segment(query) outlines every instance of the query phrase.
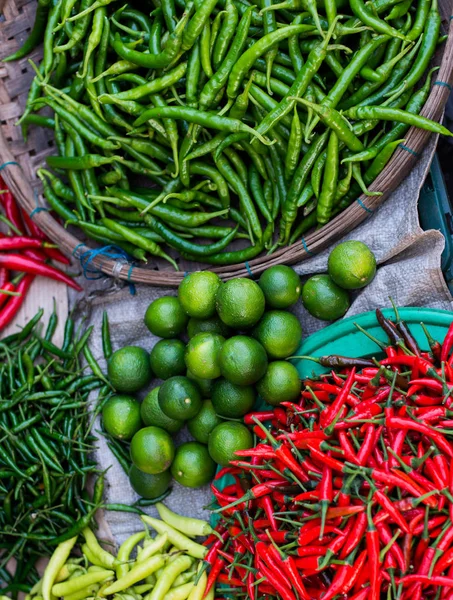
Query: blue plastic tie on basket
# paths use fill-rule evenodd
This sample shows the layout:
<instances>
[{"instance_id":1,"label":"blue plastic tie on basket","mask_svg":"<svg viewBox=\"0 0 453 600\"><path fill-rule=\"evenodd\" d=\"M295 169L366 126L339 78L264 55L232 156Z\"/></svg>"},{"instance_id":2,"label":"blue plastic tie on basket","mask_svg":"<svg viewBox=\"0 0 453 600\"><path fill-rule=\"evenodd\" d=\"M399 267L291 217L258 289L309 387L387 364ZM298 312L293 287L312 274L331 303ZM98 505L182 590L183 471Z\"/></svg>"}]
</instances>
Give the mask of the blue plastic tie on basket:
<instances>
[{"instance_id":1,"label":"blue plastic tie on basket","mask_svg":"<svg viewBox=\"0 0 453 600\"><path fill-rule=\"evenodd\" d=\"M416 157L416 158L420 158L421 155L417 152L407 146L406 146L403 144L399 144L398 147L406 151L410 154Z\"/></svg>"},{"instance_id":2,"label":"blue plastic tie on basket","mask_svg":"<svg viewBox=\"0 0 453 600\"><path fill-rule=\"evenodd\" d=\"M244 264L247 271L251 278L252 276L253 278L253 273L248 261L247 262L246 260Z\"/></svg>"},{"instance_id":3,"label":"blue plastic tie on basket","mask_svg":"<svg viewBox=\"0 0 453 600\"><path fill-rule=\"evenodd\" d=\"M30 219L33 219L35 215L43 211L48 212L50 211L47 207L41 206L38 203L38 195L35 190L34 192L35 204L36 205L29 215Z\"/></svg>"},{"instance_id":4,"label":"blue plastic tie on basket","mask_svg":"<svg viewBox=\"0 0 453 600\"><path fill-rule=\"evenodd\" d=\"M370 214L374 214L374 210L366 206L360 198L357 198L357 202L361 208Z\"/></svg>"},{"instance_id":5,"label":"blue plastic tie on basket","mask_svg":"<svg viewBox=\"0 0 453 600\"><path fill-rule=\"evenodd\" d=\"M316 256L314 255L316 254L309 250L305 240L303 236L301 239L301 241L302 245L306 253L312 256Z\"/></svg>"},{"instance_id":6,"label":"blue plastic tie on basket","mask_svg":"<svg viewBox=\"0 0 453 600\"><path fill-rule=\"evenodd\" d=\"M19 163L15 161L8 161L0 165L0 172L8 166L13 165L20 167Z\"/></svg>"},{"instance_id":7,"label":"blue plastic tie on basket","mask_svg":"<svg viewBox=\"0 0 453 600\"><path fill-rule=\"evenodd\" d=\"M78 252L81 247L86 247L84 243L79 243L74 249L73 254L80 262L83 272L84 277L88 280L96 280L101 278L105 275L98 267L93 266L93 260L98 256L102 256L117 261L122 266L125 264L130 264L127 279L131 295L135 295L136 291L135 286L131 280L130 280L134 266L131 262L130 256L122 249L114 245L109 245L94 249L87 249L82 252Z\"/></svg>"},{"instance_id":8,"label":"blue plastic tie on basket","mask_svg":"<svg viewBox=\"0 0 453 600\"><path fill-rule=\"evenodd\" d=\"M437 85L442 87L446 87L448 90L452 91L453 88L452 87L449 83L442 81L438 80L434 82L433 85Z\"/></svg>"}]
</instances>

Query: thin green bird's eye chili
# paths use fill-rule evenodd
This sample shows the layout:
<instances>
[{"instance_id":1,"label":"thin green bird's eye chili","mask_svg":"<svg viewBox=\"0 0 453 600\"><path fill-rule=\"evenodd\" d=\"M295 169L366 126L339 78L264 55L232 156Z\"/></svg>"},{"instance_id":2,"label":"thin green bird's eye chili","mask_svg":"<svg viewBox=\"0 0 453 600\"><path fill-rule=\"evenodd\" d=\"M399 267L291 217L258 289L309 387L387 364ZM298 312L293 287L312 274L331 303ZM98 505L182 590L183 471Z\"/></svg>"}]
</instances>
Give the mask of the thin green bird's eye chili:
<instances>
[{"instance_id":1,"label":"thin green bird's eye chili","mask_svg":"<svg viewBox=\"0 0 453 600\"><path fill-rule=\"evenodd\" d=\"M235 34L239 20L239 16L237 8L235 4L232 0L227 0L225 7L223 22L215 41L212 51L212 64L216 70L220 67L228 51L229 45Z\"/></svg>"},{"instance_id":2,"label":"thin green bird's eye chili","mask_svg":"<svg viewBox=\"0 0 453 600\"><path fill-rule=\"evenodd\" d=\"M327 223L330 219L332 211L338 183L339 167L339 139L335 131L332 129L327 146L326 155L326 161L320 194L319 195L316 209L317 213L317 220L320 225Z\"/></svg>"}]
</instances>

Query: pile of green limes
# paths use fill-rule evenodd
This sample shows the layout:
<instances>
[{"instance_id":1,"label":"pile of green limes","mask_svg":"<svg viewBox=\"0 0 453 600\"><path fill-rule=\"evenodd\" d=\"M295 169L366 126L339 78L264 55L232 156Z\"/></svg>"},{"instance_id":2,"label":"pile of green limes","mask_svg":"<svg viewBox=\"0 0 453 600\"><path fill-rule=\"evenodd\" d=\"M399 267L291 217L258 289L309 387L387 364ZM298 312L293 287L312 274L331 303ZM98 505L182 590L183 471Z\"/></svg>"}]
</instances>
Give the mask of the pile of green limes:
<instances>
[{"instance_id":1,"label":"pile of green limes","mask_svg":"<svg viewBox=\"0 0 453 600\"><path fill-rule=\"evenodd\" d=\"M107 367L111 383L119 394L109 399L103 409L103 426L110 436L130 443L131 472L130 481L135 490L145 498L156 498L167 489L173 476L176 481L188 487L199 487L209 482L214 475L217 464L226 466L238 450L250 448L254 442L251 432L243 423L243 416L252 410L258 395L272 406L285 401L297 401L301 391L301 383L296 368L284 359L296 353L302 338L302 330L298 318L286 310L299 300L302 286L298 275L289 267L280 265L271 267L263 272L258 282L243 278L233 279L224 283L215 273L204 271L190 273L180 284L177 296L164 296L153 301L147 309L144 319L149 331L161 338L150 352L136 346L124 347L113 354ZM185 424L194 440L175 447L172 437ZM153 377L163 380L162 385L152 388L141 403L131 395L149 385Z\"/></svg>"},{"instance_id":2,"label":"pile of green limes","mask_svg":"<svg viewBox=\"0 0 453 600\"><path fill-rule=\"evenodd\" d=\"M350 305L349 290L361 289L370 283L376 274L376 260L374 255L364 242L350 240L337 245L330 254L328 260L328 274L315 275L308 279L302 289L302 301L305 308L314 316L320 319L328 321L335 320L342 317L347 311Z\"/></svg>"}]
</instances>

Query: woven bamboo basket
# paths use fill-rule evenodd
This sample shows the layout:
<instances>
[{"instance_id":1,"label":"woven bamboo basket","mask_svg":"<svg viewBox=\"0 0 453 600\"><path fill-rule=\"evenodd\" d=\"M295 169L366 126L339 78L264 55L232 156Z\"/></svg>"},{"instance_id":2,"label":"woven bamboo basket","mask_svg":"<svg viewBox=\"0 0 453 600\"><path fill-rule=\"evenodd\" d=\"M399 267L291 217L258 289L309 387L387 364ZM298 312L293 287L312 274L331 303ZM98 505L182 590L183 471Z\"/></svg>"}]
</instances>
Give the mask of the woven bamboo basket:
<instances>
[{"instance_id":1,"label":"woven bamboo basket","mask_svg":"<svg viewBox=\"0 0 453 600\"><path fill-rule=\"evenodd\" d=\"M0 164L1 174L22 207L30 213L34 210L34 221L65 253L79 257L94 247L84 243L61 225L46 211L36 211L36 206L44 203L40 196L40 183L35 174L36 170L53 151L52 132L31 126L27 143L23 140L20 128L16 127L15 123L23 111L29 86L34 74L28 60L39 61L41 53L38 49L25 59L10 63L0 63ZM361 196L345 210L323 227L308 233L303 239L268 256L264 254L246 263L209 269L216 272L224 279L244 276L257 275L270 266L277 264L293 264L303 261L324 249L356 227L374 212L398 186L409 172L432 134L421 129L411 128L406 137L405 145L411 152L398 148L387 166L369 188L383 192L381 196ZM104 255L96 254L89 265L102 273L133 282L162 286L177 286L187 272L201 269L203 265L180 260L180 272L175 271L162 262L151 262L146 266L133 265L124 261L118 263ZM421 115L437 121L441 120L453 81L453 20L451 19L453 0L439 0L444 32L448 34L448 40L441 46L432 63L441 67ZM0 58L13 52L22 44L34 22L35 0L0 0Z\"/></svg>"}]
</instances>

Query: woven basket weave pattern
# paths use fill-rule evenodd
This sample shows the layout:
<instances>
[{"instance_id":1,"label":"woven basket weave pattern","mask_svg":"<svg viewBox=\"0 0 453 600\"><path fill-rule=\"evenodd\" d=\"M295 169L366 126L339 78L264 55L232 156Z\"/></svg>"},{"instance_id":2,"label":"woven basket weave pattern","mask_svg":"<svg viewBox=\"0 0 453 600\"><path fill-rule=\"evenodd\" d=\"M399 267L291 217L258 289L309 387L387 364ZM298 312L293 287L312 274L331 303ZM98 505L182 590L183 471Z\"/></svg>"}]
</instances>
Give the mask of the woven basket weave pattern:
<instances>
[{"instance_id":1,"label":"woven basket weave pattern","mask_svg":"<svg viewBox=\"0 0 453 600\"><path fill-rule=\"evenodd\" d=\"M37 168L44 162L45 156L53 152L52 132L34 126L30 127L28 141L24 142L20 128L13 125L23 111L29 86L34 73L28 59L38 62L41 54L39 49L25 59L10 63L0 63L0 170L5 163L17 162L19 166L13 164L3 169L2 175L21 205L30 213L36 208L37 196L36 192L41 190L35 173ZM304 239L269 256L264 255L247 263L210 269L219 273L225 279L241 276L257 275L269 266L280 263L291 264L299 262L324 249L358 225L378 208L401 182L413 166L431 134L421 129L411 128L406 137L405 147L411 150L398 148L388 165L369 188L383 192L382 196L367 197L362 195L357 201L322 228L306 235ZM437 54L433 63L440 65L436 81L421 114L436 121L440 121L451 89L453 68L453 22L450 18L453 0L441 0L440 9L443 19L444 31L448 33L448 39ZM164 286L177 286L187 271L201 269L200 264L179 260L181 272L170 271L168 266L158 262L152 264L153 269L129 264L117 265L107 257L98 254L93 260L92 265L107 274L132 281ZM34 21L35 1L4 0L3 14L4 22L0 22L0 59L16 50L26 37ZM45 211L34 214L34 219L44 232L68 254L81 253L90 249L60 225Z\"/></svg>"}]
</instances>

